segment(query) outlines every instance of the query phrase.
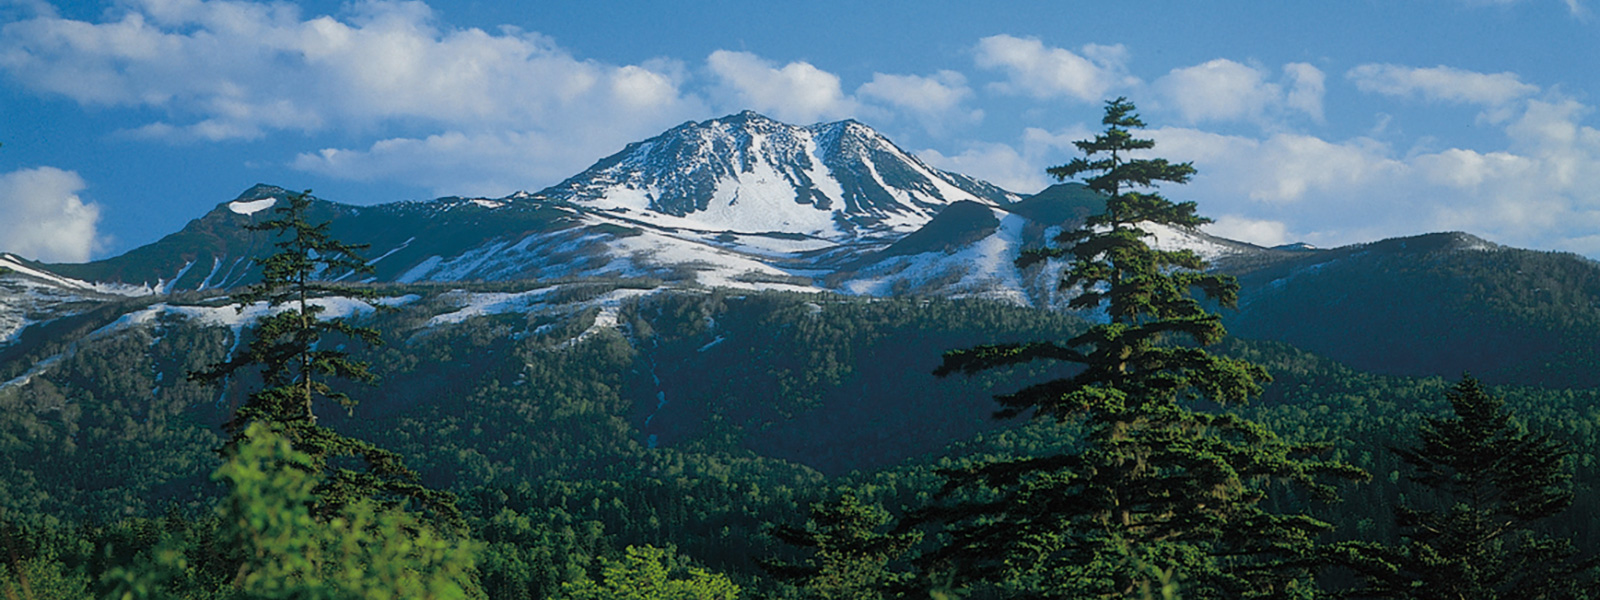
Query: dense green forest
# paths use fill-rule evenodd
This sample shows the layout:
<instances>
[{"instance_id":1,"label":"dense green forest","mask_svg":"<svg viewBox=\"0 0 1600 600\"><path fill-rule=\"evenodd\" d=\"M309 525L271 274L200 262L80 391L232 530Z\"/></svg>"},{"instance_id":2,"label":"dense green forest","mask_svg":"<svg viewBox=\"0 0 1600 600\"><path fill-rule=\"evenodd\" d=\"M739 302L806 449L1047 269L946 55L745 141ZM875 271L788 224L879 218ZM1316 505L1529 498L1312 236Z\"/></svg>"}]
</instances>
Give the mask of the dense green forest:
<instances>
[{"instance_id":1,"label":"dense green forest","mask_svg":"<svg viewBox=\"0 0 1600 600\"><path fill-rule=\"evenodd\" d=\"M564 316L492 315L426 328L430 313L451 307L445 299L425 300L368 318L389 342L366 352L382 378L378 386L351 386L363 400L351 417L332 412L334 427L401 453L429 484L457 491L482 548L477 569L492 597L549 597L577 573L631 546L669 547L754 589L773 584L757 560L794 552L763 533L768 524L801 524L810 506L846 490L899 516L931 501L942 483L936 471L994 458L1046 453L1072 442L1072 426L1021 419L994 421L991 396L1055 374L1041 368L940 378L931 375L944 350L1030 339L1042 331L1066 336L1085 327L1073 316L984 302L715 292L650 295L623 306L620 326L574 341L595 320L597 309ZM226 490L209 476L220 464L221 424L250 382L234 380L226 389L186 381L183 373L222 359L232 344L230 331L174 316L85 342L48 372L0 393L5 534L19 565L42 555L88 582L169 534L207 525L211 502ZM1313 505L1314 513L1338 525L1335 539L1397 540L1392 507L1423 492L1405 478L1404 462L1387 448L1408 443L1423 418L1445 413L1449 379L1374 375L1277 343L1230 339L1220 350L1264 365L1274 379L1257 402L1232 409L1294 440L1332 442L1331 455L1372 472L1372 482L1342 486L1338 503ZM1600 449L1600 391L1498 386L1490 388L1527 425L1569 445L1576 507L1543 522L1545 530L1571 536L1584 553L1600 552L1600 515L1584 508L1600 505L1596 456ZM585 295L616 286L596 281ZM394 289L397 296L426 290Z\"/></svg>"},{"instance_id":2,"label":"dense green forest","mask_svg":"<svg viewBox=\"0 0 1600 600\"><path fill-rule=\"evenodd\" d=\"M198 294L127 300L32 328L0 354L0 594L5 598L490 598L494 599L971 598L1591 598L1600 546L1600 392L1587 386L1587 362L1546 363L1536 375L1553 386L1485 385L1463 373L1423 376L1344 363L1280 342L1225 336L1218 310L1242 300L1233 278L1203 270L1198 255L1147 248L1137 223L1202 224L1193 204L1127 191L1154 180L1183 183L1193 167L1116 157L1139 144L1125 128L1143 126L1120 99L1107 104L1107 133L1079 145L1091 158L1060 168L1108 196L1107 212L1023 260L1074 260L1063 282L1094 319L976 299L885 298L707 289L658 290L655 280L598 280L436 285L322 285L299 275L332 265L360 271L353 248L331 251L280 244L281 271L232 296ZM1589 322L1586 311L1558 314L1565 296L1506 310L1556 327ZM232 307L243 298L291 308L252 323ZM289 212L275 226L315 241L323 232ZM316 318L358 298L362 309ZM341 302L307 304L306 290Z\"/></svg>"}]
</instances>

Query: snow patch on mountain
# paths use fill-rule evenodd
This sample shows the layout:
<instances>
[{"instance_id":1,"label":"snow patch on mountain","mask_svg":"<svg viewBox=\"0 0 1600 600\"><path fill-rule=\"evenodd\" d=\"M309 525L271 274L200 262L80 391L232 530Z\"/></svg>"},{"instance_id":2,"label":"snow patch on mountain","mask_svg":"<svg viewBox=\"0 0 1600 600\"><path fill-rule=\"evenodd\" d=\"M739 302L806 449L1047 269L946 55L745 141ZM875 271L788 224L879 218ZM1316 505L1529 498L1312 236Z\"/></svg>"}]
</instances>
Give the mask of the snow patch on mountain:
<instances>
[{"instance_id":1,"label":"snow patch on mountain","mask_svg":"<svg viewBox=\"0 0 1600 600\"><path fill-rule=\"evenodd\" d=\"M227 205L230 211L242 215L252 215L263 210L270 208L276 204L278 198L272 197L248 201L237 201L231 202Z\"/></svg>"},{"instance_id":2,"label":"snow patch on mountain","mask_svg":"<svg viewBox=\"0 0 1600 600\"><path fill-rule=\"evenodd\" d=\"M436 255L423 260L403 274L396 278L396 281L400 283L413 283L421 280L439 266L443 261L443 257Z\"/></svg>"},{"instance_id":3,"label":"snow patch on mountain","mask_svg":"<svg viewBox=\"0 0 1600 600\"><path fill-rule=\"evenodd\" d=\"M652 290L630 289L618 289L583 304L590 306L596 306L600 308L593 323L584 331L566 344L575 345L605 330L616 330L619 324L621 308L625 301L648 293Z\"/></svg>"},{"instance_id":4,"label":"snow patch on mountain","mask_svg":"<svg viewBox=\"0 0 1600 600\"><path fill-rule=\"evenodd\" d=\"M780 231L842 241L871 236L908 233L926 223L942 206L967 199L995 206L1017 200L1016 194L932 168L894 145L869 127L850 121L799 127L783 124L749 111L720 119L682 125L659 136L632 145L576 176L537 195L582 206L592 211L612 213L661 228L752 233Z\"/></svg>"},{"instance_id":5,"label":"snow patch on mountain","mask_svg":"<svg viewBox=\"0 0 1600 600\"><path fill-rule=\"evenodd\" d=\"M375 258L366 261L366 265L371 266L401 250L405 249L413 242L417 240L417 236L412 236L398 246L395 247L387 251L383 254Z\"/></svg>"},{"instance_id":6,"label":"snow patch on mountain","mask_svg":"<svg viewBox=\"0 0 1600 600\"><path fill-rule=\"evenodd\" d=\"M625 260L615 261L600 273L632 277L661 277L665 279L691 278L702 286L753 289L781 289L795 291L820 291L806 278L746 254L708 244L686 243L678 238L647 230L640 235L616 239L610 245Z\"/></svg>"},{"instance_id":7,"label":"snow patch on mountain","mask_svg":"<svg viewBox=\"0 0 1600 600\"><path fill-rule=\"evenodd\" d=\"M87 338L92 339L137 327L149 325L166 315L175 315L209 326L228 327L237 330L266 316L289 309L289 304L269 310L266 302L262 301L239 307L235 305L212 306L171 304L164 302L153 304L143 309L122 315L116 320L90 333ZM307 302L322 309L317 316L322 320L368 315L376 311L374 305L358 299L341 297L313 298ZM414 301L416 296L410 295L406 297L376 299L375 303L396 305Z\"/></svg>"},{"instance_id":8,"label":"snow patch on mountain","mask_svg":"<svg viewBox=\"0 0 1600 600\"><path fill-rule=\"evenodd\" d=\"M534 306L543 303L544 298L556 288L544 288L533 290L510 293L471 293L461 290L454 290L445 294L441 299L455 306L454 311L433 316L426 324L428 327L459 323L469 319L487 315L523 312L530 312Z\"/></svg>"},{"instance_id":9,"label":"snow patch on mountain","mask_svg":"<svg viewBox=\"0 0 1600 600\"><path fill-rule=\"evenodd\" d=\"M27 266L13 255L0 253L0 272L10 271L33 278L58 287L72 290L133 297L153 294L158 292L149 286L138 286L118 283L114 284L91 282L65 277Z\"/></svg>"},{"instance_id":10,"label":"snow patch on mountain","mask_svg":"<svg viewBox=\"0 0 1600 600\"><path fill-rule=\"evenodd\" d=\"M26 385L34 378L42 374L62 359L65 355L65 353L49 357L34 364L29 370L14 378L0 384L0 391L15 387Z\"/></svg>"},{"instance_id":11,"label":"snow patch on mountain","mask_svg":"<svg viewBox=\"0 0 1600 600\"><path fill-rule=\"evenodd\" d=\"M1021 276L1014 263L1023 245L1023 231L1027 223L1025 218L998 210L994 210L1000 224L993 233L977 242L952 252L934 251L905 256L895 256L866 268L841 286L846 293L867 296L918 295L941 295L951 297L980 297L1000 299L1024 305L1031 304L1023 289Z\"/></svg>"},{"instance_id":12,"label":"snow patch on mountain","mask_svg":"<svg viewBox=\"0 0 1600 600\"><path fill-rule=\"evenodd\" d=\"M1185 249L1191 250L1209 263L1221 258L1240 253L1240 248L1220 242L1218 238L1214 238L1189 229L1178 228L1154 223L1140 223L1139 228L1151 234L1144 239L1154 249L1162 251L1175 251Z\"/></svg>"}]
</instances>

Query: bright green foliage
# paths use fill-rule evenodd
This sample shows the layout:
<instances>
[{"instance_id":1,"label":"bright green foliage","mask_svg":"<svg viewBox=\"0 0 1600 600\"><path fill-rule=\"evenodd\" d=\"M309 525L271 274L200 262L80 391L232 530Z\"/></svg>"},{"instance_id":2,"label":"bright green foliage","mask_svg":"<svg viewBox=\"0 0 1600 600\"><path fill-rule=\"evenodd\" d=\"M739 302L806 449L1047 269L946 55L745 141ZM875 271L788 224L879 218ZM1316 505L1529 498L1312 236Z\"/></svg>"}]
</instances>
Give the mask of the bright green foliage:
<instances>
[{"instance_id":1,"label":"bright green foliage","mask_svg":"<svg viewBox=\"0 0 1600 600\"><path fill-rule=\"evenodd\" d=\"M0 560L0 597L9 600L79 600L89 598L89 577L69 569L53 556L41 555L8 563Z\"/></svg>"},{"instance_id":2,"label":"bright green foliage","mask_svg":"<svg viewBox=\"0 0 1600 600\"><path fill-rule=\"evenodd\" d=\"M825 600L872 600L885 597L885 593L907 582L910 574L896 572L889 567L890 562L898 559L921 539L920 531L880 533L891 518L880 506L863 504L854 494L847 492L836 500L814 504L804 528L782 525L771 529L772 536L793 546L811 551L811 556L797 563L771 562L763 565L769 572L799 585L810 597Z\"/></svg>"},{"instance_id":3,"label":"bright green foliage","mask_svg":"<svg viewBox=\"0 0 1600 600\"><path fill-rule=\"evenodd\" d=\"M1121 98L1107 103L1104 133L1076 145L1088 156L1051 170L1059 179L1091 172L1086 185L1106 195L1106 211L1058 237L1059 247L1030 251L1017 261L1024 266L1055 258L1069 261L1060 287L1077 292L1070 307L1104 310L1108 320L1067 341L977 347L947 354L938 373L972 372L1044 359L1079 364L1079 372L999 397L1002 417L1030 413L1083 422L1089 432L1081 452L995 462L949 473L947 492L963 491L975 499L932 511L950 523L950 542L924 559L929 566L950 565L959 580L986 582L1005 597L1088 598L1171 591L1173 578L1185 598L1293 597L1311 592L1307 556L1324 524L1307 516L1272 514L1261 506L1270 483L1290 482L1320 498L1333 498L1333 488L1317 482L1323 475L1358 477L1364 474L1350 466L1307 459L1321 447L1287 443L1263 427L1234 415L1197 413L1185 405L1195 399L1226 405L1240 404L1260 392L1266 370L1248 361L1211 354L1203 348L1226 335L1218 315L1208 311L1191 292L1227 307L1237 300L1238 286L1230 276L1201 272L1206 265L1193 251L1161 251L1146 244L1148 224L1185 229L1205 223L1192 202L1172 203L1153 191L1133 191L1162 183L1184 183L1195 172L1191 165L1131 157L1154 143L1132 137L1130 129L1145 126Z\"/></svg>"},{"instance_id":4,"label":"bright green foliage","mask_svg":"<svg viewBox=\"0 0 1600 600\"><path fill-rule=\"evenodd\" d=\"M1437 493L1427 508L1407 504L1397 509L1396 520L1408 541L1393 550L1371 547L1348 556L1367 584L1352 595L1417 599L1507 599L1594 598L1596 559L1577 561L1571 540L1538 534L1530 525L1567 509L1572 504L1571 475L1565 463L1569 451L1548 436L1530 433L1514 421L1501 399L1488 394L1474 378L1466 377L1446 394L1455 414L1426 420L1419 429L1420 446L1394 450L1414 470L1409 479Z\"/></svg>"},{"instance_id":5,"label":"bright green foliage","mask_svg":"<svg viewBox=\"0 0 1600 600\"><path fill-rule=\"evenodd\" d=\"M318 399L330 400L351 411L357 401L329 384L338 379L369 383L376 379L366 362L352 360L333 335L373 345L381 343L380 333L373 328L356 326L340 318L319 318L326 308L318 299L374 299L373 290L321 281L333 274L355 275L372 271L357 253L363 247L344 244L328 235L328 223L312 224L304 219L311 202L308 192L291 195L274 211L278 218L247 226L253 230L275 232L284 238L274 244L278 251L262 260L262 281L234 296L238 310L262 301L271 312L257 321L253 339L243 353L192 376L204 380L223 380L243 367L259 366L263 383L225 426L233 435L230 445L237 445L248 426L259 421L276 425L298 450L311 456L315 470L328 472L316 491L324 514L363 499L374 499L386 506L396 506L404 499L415 499L448 522L461 523L453 495L428 489L417 483L417 474L405 466L397 454L361 440L351 438L318 424L314 406ZM357 457L367 465L364 471L329 464L330 458Z\"/></svg>"},{"instance_id":6,"label":"bright green foliage","mask_svg":"<svg viewBox=\"0 0 1600 600\"><path fill-rule=\"evenodd\" d=\"M678 569L686 572L687 578L672 578L675 556L671 550L647 546L628 546L621 561L602 557L599 581L587 578L563 584L561 597L566 600L737 600L741 589L724 575L693 567Z\"/></svg>"},{"instance_id":7,"label":"bright green foliage","mask_svg":"<svg viewBox=\"0 0 1600 600\"><path fill-rule=\"evenodd\" d=\"M480 597L473 582L473 553L469 543L442 536L404 511L381 508L369 500L348 504L326 523L315 519L310 510L317 482L312 457L292 449L288 441L265 424L252 424L234 447L235 454L213 476L228 483L232 491L217 508L222 523L215 544L233 555L237 569L224 581L214 581L190 563L178 540L171 539L157 547L142 565L112 570L107 579L118 586L113 597L122 600L177 597L330 600L359 599L463 599Z\"/></svg>"}]
</instances>

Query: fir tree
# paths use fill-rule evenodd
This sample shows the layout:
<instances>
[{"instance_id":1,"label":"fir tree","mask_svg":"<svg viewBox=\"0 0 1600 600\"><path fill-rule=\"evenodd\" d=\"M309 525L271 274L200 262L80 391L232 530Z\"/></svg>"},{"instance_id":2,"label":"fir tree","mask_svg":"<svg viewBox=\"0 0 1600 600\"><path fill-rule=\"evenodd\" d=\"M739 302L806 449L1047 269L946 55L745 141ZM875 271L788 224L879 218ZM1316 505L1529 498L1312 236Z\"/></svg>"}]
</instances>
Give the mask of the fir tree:
<instances>
[{"instance_id":1,"label":"fir tree","mask_svg":"<svg viewBox=\"0 0 1600 600\"><path fill-rule=\"evenodd\" d=\"M1201 298L1229 307L1237 300L1238 284L1229 276L1204 272L1205 262L1191 250L1161 251L1146 243L1149 226L1192 228L1210 221L1197 215L1194 202L1172 203L1152 189L1160 183L1185 183L1196 172L1191 164L1135 157L1155 144L1130 133L1143 125L1132 104L1121 98L1106 103L1103 133L1075 145L1086 155L1048 171L1060 180L1089 173L1086 186L1106 196L1106 210L1058 236L1056 247L1028 251L1017 260L1020 267L1055 259L1068 262L1060 287L1078 293L1070 302L1072 309L1104 309L1107 320L1068 340L978 347L947 353L938 374L976 371L1042 359L1080 364L1078 373L998 397L1001 418L1024 414L1083 422L1089 432L1078 453L994 462L948 473L947 491L975 499L932 510L927 516L948 521L949 543L924 558L929 565L949 565L959 579L988 585L1008 597L1079 598L1171 593L1174 582L1185 598L1286 597L1309 592L1312 541L1327 525L1307 516L1270 514L1261 506L1270 482L1293 482L1317 497L1332 498L1332 488L1320 482L1321 475L1357 477L1365 474L1347 465L1309 459L1321 447L1288 443L1257 424L1232 415L1195 412L1188 405L1201 399L1225 406L1248 401L1270 377L1256 364L1208 353L1203 347L1225 337L1219 315L1205 310Z\"/></svg>"},{"instance_id":2,"label":"fir tree","mask_svg":"<svg viewBox=\"0 0 1600 600\"><path fill-rule=\"evenodd\" d=\"M761 564L764 569L781 579L797 584L808 597L823 600L872 600L886 597L886 593L906 585L909 574L894 571L889 564L908 552L921 538L920 532L881 532L890 521L890 514L879 506L862 504L853 493L846 493L833 501L813 504L808 521L804 527L781 525L768 530L774 537L794 547L808 551L809 556L797 562L768 561Z\"/></svg>"},{"instance_id":3,"label":"fir tree","mask_svg":"<svg viewBox=\"0 0 1600 600\"><path fill-rule=\"evenodd\" d=\"M1533 524L1566 510L1572 504L1571 475L1564 463L1569 451L1548 436L1529 432L1512 418L1501 399L1491 395L1469 375L1447 392L1454 416L1425 419L1418 432L1419 446L1394 450L1414 470L1408 479L1435 493L1427 507L1418 502L1398 507L1395 518L1407 541L1393 549L1369 546L1349 556L1366 584L1349 595L1416 599L1545 599L1594 597L1596 559L1576 560L1572 541L1535 532Z\"/></svg>"},{"instance_id":4,"label":"fir tree","mask_svg":"<svg viewBox=\"0 0 1600 600\"><path fill-rule=\"evenodd\" d=\"M377 379L367 363L355 360L341 346L324 341L347 339L371 345L382 343L379 331L337 318L323 318L327 299L375 300L374 290L329 282L330 276L368 274L372 269L358 254L365 246L344 244L328 234L328 223L311 224L306 217L312 200L308 192L289 195L274 211L276 218L245 227L278 235L277 251L262 261L262 280L234 296L237 311L262 302L269 312L257 320L249 346L228 360L191 376L202 381L222 381L242 368L259 367L263 388L251 394L224 427L232 435L224 454L242 441L251 423L268 423L278 427L298 451L310 455L316 470L325 472L315 492L325 516L345 505L367 497L390 507L412 498L447 522L458 524L462 521L453 495L422 487L415 472L406 467L398 455L365 441L347 437L319 423L315 407L321 399L353 412L356 400L331 385L336 380L370 383ZM350 468L344 458L357 458L365 468Z\"/></svg>"}]
</instances>

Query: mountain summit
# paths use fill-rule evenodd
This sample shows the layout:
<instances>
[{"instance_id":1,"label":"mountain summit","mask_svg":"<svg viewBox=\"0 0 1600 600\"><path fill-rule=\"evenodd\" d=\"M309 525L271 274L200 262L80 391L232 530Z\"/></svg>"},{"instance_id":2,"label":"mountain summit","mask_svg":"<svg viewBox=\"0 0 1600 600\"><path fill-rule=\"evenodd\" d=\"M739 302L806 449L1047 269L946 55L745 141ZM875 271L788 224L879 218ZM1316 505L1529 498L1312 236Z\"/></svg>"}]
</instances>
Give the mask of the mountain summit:
<instances>
[{"instance_id":1,"label":"mountain summit","mask_svg":"<svg viewBox=\"0 0 1600 600\"><path fill-rule=\"evenodd\" d=\"M685 123L653 138L632 144L587 170L535 195L632 217L661 226L748 233L783 232L839 241L852 237L906 234L924 225L946 206L963 200L1001 207L1021 198L984 181L930 167L868 126L851 120L800 127L781 123L750 111L717 119Z\"/></svg>"},{"instance_id":2,"label":"mountain summit","mask_svg":"<svg viewBox=\"0 0 1600 600\"><path fill-rule=\"evenodd\" d=\"M1039 306L1057 305L1061 297L1053 284L1059 264L1019 272L1013 261L1022 248L1046 244L1053 227L1074 225L1104 202L1080 184L1061 185L1028 200L983 181L931 167L864 124L850 120L804 126L788 125L748 111L716 119L686 123L629 146L565 181L535 193L519 192L499 199L451 197L359 207L313 199L309 218L329 223L331 234L350 243L367 245L372 281L398 283L580 279L653 280L657 285L842 292L861 295L983 296ZM271 239L247 226L271 217L270 209L290 191L259 184L163 239L120 256L86 264L53 266L57 273L87 281L147 286L157 292L232 288L259 279L259 260L271 251ZM1201 249L1207 256L1252 251L1246 244L1226 244L1195 232L1161 231L1157 243Z\"/></svg>"}]
</instances>

